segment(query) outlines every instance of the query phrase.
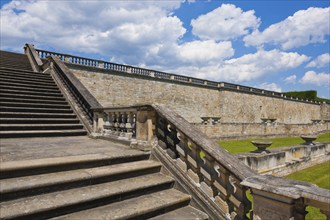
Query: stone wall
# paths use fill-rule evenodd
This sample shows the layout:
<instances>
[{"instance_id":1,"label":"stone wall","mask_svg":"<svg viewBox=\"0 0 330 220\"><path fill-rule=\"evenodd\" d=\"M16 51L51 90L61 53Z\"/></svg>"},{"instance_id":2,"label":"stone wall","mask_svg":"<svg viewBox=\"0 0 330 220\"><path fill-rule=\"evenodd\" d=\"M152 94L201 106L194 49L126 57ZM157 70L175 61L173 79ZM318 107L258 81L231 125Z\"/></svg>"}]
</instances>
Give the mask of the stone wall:
<instances>
[{"instance_id":1,"label":"stone wall","mask_svg":"<svg viewBox=\"0 0 330 220\"><path fill-rule=\"evenodd\" d=\"M257 95L231 91L220 91L221 95L221 115L222 117L221 122L228 123L258 123L262 122L261 118L269 118L276 119L276 122L288 124L306 124L311 123L311 119L321 119L321 112L319 104L310 103L306 103L266 96ZM324 106L324 111L329 110L329 106Z\"/></svg>"},{"instance_id":2,"label":"stone wall","mask_svg":"<svg viewBox=\"0 0 330 220\"><path fill-rule=\"evenodd\" d=\"M322 133L326 132L330 130L330 122L322 122L324 123L312 124L280 124L276 123L272 124L258 123L220 123L215 125L211 125L197 124L196 125L200 130L211 138L218 139L235 139L251 137L263 137L267 136L271 137L282 136L298 136L304 134L315 134Z\"/></svg>"},{"instance_id":3,"label":"stone wall","mask_svg":"<svg viewBox=\"0 0 330 220\"><path fill-rule=\"evenodd\" d=\"M117 75L100 73L71 69L75 75L96 98L104 107L119 106L126 106L138 104L153 103L163 104L169 107L181 115L190 122L199 123L202 121L200 117L210 115L215 116L219 116L221 111L219 103L221 102L219 90L193 86L185 84L172 83L164 82L164 80L150 80L143 77L131 76L127 74L119 74Z\"/></svg>"},{"instance_id":4,"label":"stone wall","mask_svg":"<svg viewBox=\"0 0 330 220\"><path fill-rule=\"evenodd\" d=\"M252 169L261 174L267 174L277 176L285 176L303 169L319 164L323 163L330 160L330 143L319 143L312 145L303 145L288 147L279 148L275 148L270 150L266 153L248 153L237 155L237 157Z\"/></svg>"},{"instance_id":5,"label":"stone wall","mask_svg":"<svg viewBox=\"0 0 330 220\"><path fill-rule=\"evenodd\" d=\"M153 103L163 104L169 107L181 115L187 120L192 123L198 124L202 131L212 137L250 136L267 135L292 135L308 133L317 133L325 130L329 130L329 126L325 123L315 126L311 124L314 119L330 120L330 105L326 104L310 103L303 101L290 100L280 97L250 93L222 88L211 88L206 86L163 79L153 78L146 76L83 66L67 64L73 73L104 107L119 106L126 106L138 104ZM221 117L220 124L212 127L203 127L201 117ZM277 126L266 126L262 123L262 119L276 119Z\"/></svg>"}]
</instances>

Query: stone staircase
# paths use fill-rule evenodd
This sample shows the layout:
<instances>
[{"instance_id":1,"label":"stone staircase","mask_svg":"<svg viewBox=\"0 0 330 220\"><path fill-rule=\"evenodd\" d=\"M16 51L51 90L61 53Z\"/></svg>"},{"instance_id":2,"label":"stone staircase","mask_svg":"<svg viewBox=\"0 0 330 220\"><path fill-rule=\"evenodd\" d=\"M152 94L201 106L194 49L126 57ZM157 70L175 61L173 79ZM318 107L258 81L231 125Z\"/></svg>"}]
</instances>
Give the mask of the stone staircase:
<instances>
[{"instance_id":1,"label":"stone staircase","mask_svg":"<svg viewBox=\"0 0 330 220\"><path fill-rule=\"evenodd\" d=\"M2 145L4 152L1 159L6 161L2 161L0 169L1 173L0 188L1 197L0 210L0 219L150 219L209 219L206 214L190 206L191 197L174 188L175 180L171 177L161 172L161 162L149 160L150 153L135 150L103 140L93 140L86 137L63 137L54 141L54 138L38 138L27 141L24 147L14 144L15 139L4 140L3 145L7 145L8 150ZM24 148L31 148L31 159L23 160L12 155L16 153L21 157L28 154ZM49 157L57 151L66 151L72 153L58 157ZM89 144L93 144L94 149L86 148ZM58 149L53 148L58 145ZM16 158L13 162L12 158Z\"/></svg>"},{"instance_id":2,"label":"stone staircase","mask_svg":"<svg viewBox=\"0 0 330 220\"><path fill-rule=\"evenodd\" d=\"M80 135L86 135L87 133L75 114L50 75L41 73L33 72L26 55L2 51L0 51L0 117L1 121L0 128L0 138L23 137L67 136Z\"/></svg>"},{"instance_id":3,"label":"stone staircase","mask_svg":"<svg viewBox=\"0 0 330 220\"><path fill-rule=\"evenodd\" d=\"M160 162L150 159L150 153L131 149L126 146L103 140L97 140L87 137L86 132L50 75L33 72L25 55L0 51L0 134L1 138L0 152L0 219L151 219L208 219L208 215L192 206L192 200L191 196L181 191L174 178L168 175ZM77 136L75 137L61 137L63 136Z\"/></svg>"}]
</instances>

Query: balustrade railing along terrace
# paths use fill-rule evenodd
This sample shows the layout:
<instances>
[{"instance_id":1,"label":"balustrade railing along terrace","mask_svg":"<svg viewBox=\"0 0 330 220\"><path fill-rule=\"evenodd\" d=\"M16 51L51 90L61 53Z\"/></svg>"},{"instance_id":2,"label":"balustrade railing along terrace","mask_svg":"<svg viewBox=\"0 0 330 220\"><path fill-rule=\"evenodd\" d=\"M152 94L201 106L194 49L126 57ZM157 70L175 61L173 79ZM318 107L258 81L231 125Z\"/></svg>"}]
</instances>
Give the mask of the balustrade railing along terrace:
<instances>
[{"instance_id":1,"label":"balustrade railing along terrace","mask_svg":"<svg viewBox=\"0 0 330 220\"><path fill-rule=\"evenodd\" d=\"M150 105L110 108L104 108L96 102L79 82L74 79L73 75L59 59L66 62L77 62L81 65L86 65L104 68L138 74L144 74L151 76L162 75L168 79L184 81L184 78L174 77L175 75L122 65L59 54L38 50L39 56L55 55L61 58L54 57L48 58L46 65L52 66L56 65L56 72L62 72L66 83L70 82L69 86L73 88L72 92L82 96L83 104L88 106L88 112L92 111L93 121L93 136L106 136L144 144L152 147L153 156L162 161L164 165L192 196L193 200L206 210L211 219L248 219L249 214L254 219L304 219L306 214L306 206L313 206L319 209L330 219L330 191L305 182L288 180L282 178L265 175L258 175L235 157L221 148L212 140L178 114L160 105ZM239 85L222 83L216 83L222 87L241 89ZM208 81L188 77L189 84L195 81L207 85ZM252 197L254 206L253 209L247 195L250 192Z\"/></svg>"},{"instance_id":2,"label":"balustrade railing along terrace","mask_svg":"<svg viewBox=\"0 0 330 220\"><path fill-rule=\"evenodd\" d=\"M145 76L182 82L205 86L213 88L223 88L233 90L238 90L243 92L261 94L269 96L278 97L298 101L318 104L322 103L319 101L307 100L295 97L287 96L281 93L245 86L230 83L222 82L218 82L189 77L181 75L173 74L142 68L136 67L98 60L92 59L76 56L54 52L39 49L35 49L41 59L45 59L49 56L56 56L60 58L64 62L91 67L107 69L110 70L123 72Z\"/></svg>"},{"instance_id":3,"label":"balustrade railing along terrace","mask_svg":"<svg viewBox=\"0 0 330 220\"><path fill-rule=\"evenodd\" d=\"M248 219L250 213L254 219L304 219L307 213L305 209L307 205L318 207L329 219L330 215L330 191L308 183L284 179L277 177L259 175L243 164L235 157L224 150L176 113L162 106L156 105L148 105L131 107L95 109L94 132L106 136L116 136L120 139L147 142L153 147L156 157L166 157L170 167L181 178L185 179L188 185L184 187L197 190L211 207L217 210L214 219L219 219L219 215L227 219ZM248 192L252 194L254 206L253 211L251 202L247 196Z\"/></svg>"}]
</instances>

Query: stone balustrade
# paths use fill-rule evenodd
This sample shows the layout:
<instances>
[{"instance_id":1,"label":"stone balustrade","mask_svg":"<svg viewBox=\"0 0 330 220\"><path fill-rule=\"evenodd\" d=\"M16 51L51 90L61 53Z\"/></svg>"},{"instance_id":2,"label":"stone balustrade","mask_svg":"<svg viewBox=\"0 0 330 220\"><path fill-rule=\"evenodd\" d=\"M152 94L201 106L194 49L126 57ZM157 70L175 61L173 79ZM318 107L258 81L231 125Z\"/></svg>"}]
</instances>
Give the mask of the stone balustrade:
<instances>
[{"instance_id":1,"label":"stone balustrade","mask_svg":"<svg viewBox=\"0 0 330 220\"><path fill-rule=\"evenodd\" d=\"M197 84L212 87L218 87L276 96L287 99L293 99L278 93L226 83L219 83L188 77L188 80L182 76L123 65L46 51L36 50L40 58L51 56L44 65L51 67L59 74L59 80L65 83L69 92L73 94L76 99L81 101L81 107L87 111L87 117L93 116L93 134L99 136L108 136L148 145L152 147L153 155L159 159L165 161L164 166L178 178L178 182L187 186L185 190L194 193L193 199L200 202L211 217L215 219L221 218L232 219L248 219L248 212L255 219L304 219L306 213L305 208L309 205L320 209L329 220L330 216L330 191L305 182L293 181L267 175L259 175L245 165L238 159L221 148L215 143L191 124L174 112L162 106L156 105L150 105L110 108L104 108L99 105L79 82L75 80L71 73L60 61L93 67L101 68L159 78ZM248 192L252 195L254 206L252 211L251 201L247 197Z\"/></svg>"},{"instance_id":2,"label":"stone balustrade","mask_svg":"<svg viewBox=\"0 0 330 220\"><path fill-rule=\"evenodd\" d=\"M129 141L136 137L136 125L137 109L131 108L133 109L106 109L102 112L95 114L94 121L94 133L100 133L105 136L116 137L119 139L127 140Z\"/></svg>"},{"instance_id":3,"label":"stone balustrade","mask_svg":"<svg viewBox=\"0 0 330 220\"><path fill-rule=\"evenodd\" d=\"M246 166L238 159L221 148L178 114L162 106L156 105L146 105L123 108L113 108L95 109L94 131L101 135L114 135L128 139L149 143L156 158L160 158L167 168L185 184L185 188L197 193L207 205L215 217L220 215L226 219L248 219L249 212L254 219L304 219L306 213L305 208L309 205L319 208L329 219L330 209L330 191L320 188L308 183L297 181L293 181L267 175L261 176ZM251 202L247 196L248 192L252 194L254 206L253 211Z\"/></svg>"},{"instance_id":4,"label":"stone balustrade","mask_svg":"<svg viewBox=\"0 0 330 220\"><path fill-rule=\"evenodd\" d=\"M158 78L166 80L176 81L182 83L186 83L209 87L212 88L220 88L224 89L241 91L242 92L258 94L267 96L308 103L320 104L323 102L297 98L298 97L287 96L281 93L251 87L234 84L225 82L217 82L190 77L181 75L173 74L142 68L125 65L99 60L92 59L76 56L49 51L37 49L35 49L38 55L42 60L50 56L56 56L60 58L63 62L85 66L105 69L139 75L147 77Z\"/></svg>"},{"instance_id":5,"label":"stone balustrade","mask_svg":"<svg viewBox=\"0 0 330 220\"><path fill-rule=\"evenodd\" d=\"M285 176L297 171L319 164L330 160L330 143L316 143L313 145L304 145L304 144L295 146L276 148L267 150L267 152L261 151L254 151L237 155L237 158L241 160L242 162L255 171L261 174L268 174L278 176Z\"/></svg>"}]
</instances>

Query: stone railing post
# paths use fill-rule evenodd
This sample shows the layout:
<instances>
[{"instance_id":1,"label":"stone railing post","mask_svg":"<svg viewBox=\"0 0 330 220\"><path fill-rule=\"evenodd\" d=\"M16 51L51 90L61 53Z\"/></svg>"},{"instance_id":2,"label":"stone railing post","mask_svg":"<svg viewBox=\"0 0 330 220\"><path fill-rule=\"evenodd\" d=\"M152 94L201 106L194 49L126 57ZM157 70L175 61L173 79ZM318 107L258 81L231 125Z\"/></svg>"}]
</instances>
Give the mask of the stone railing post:
<instances>
[{"instance_id":1,"label":"stone railing post","mask_svg":"<svg viewBox=\"0 0 330 220\"><path fill-rule=\"evenodd\" d=\"M64 58L64 62L70 63L71 61L71 57L69 56L65 56Z\"/></svg>"},{"instance_id":2,"label":"stone railing post","mask_svg":"<svg viewBox=\"0 0 330 220\"><path fill-rule=\"evenodd\" d=\"M103 112L94 112L93 119L93 132L95 133L99 133L103 130L104 122L105 124L104 120L103 116L104 116Z\"/></svg>"},{"instance_id":3,"label":"stone railing post","mask_svg":"<svg viewBox=\"0 0 330 220\"><path fill-rule=\"evenodd\" d=\"M136 139L139 141L151 142L154 138L154 131L153 133L154 127L154 112L146 110L140 110L142 111L137 111L136 120Z\"/></svg>"},{"instance_id":4,"label":"stone railing post","mask_svg":"<svg viewBox=\"0 0 330 220\"><path fill-rule=\"evenodd\" d=\"M99 61L98 64L98 66L96 67L100 68L104 68L104 62Z\"/></svg>"},{"instance_id":5,"label":"stone railing post","mask_svg":"<svg viewBox=\"0 0 330 220\"><path fill-rule=\"evenodd\" d=\"M281 195L269 192L267 192L255 189L251 189L254 203L253 216L253 220L261 220L265 219L269 220L286 219L290 219L301 220L305 219L306 212L305 209L306 206L299 200Z\"/></svg>"}]
</instances>

